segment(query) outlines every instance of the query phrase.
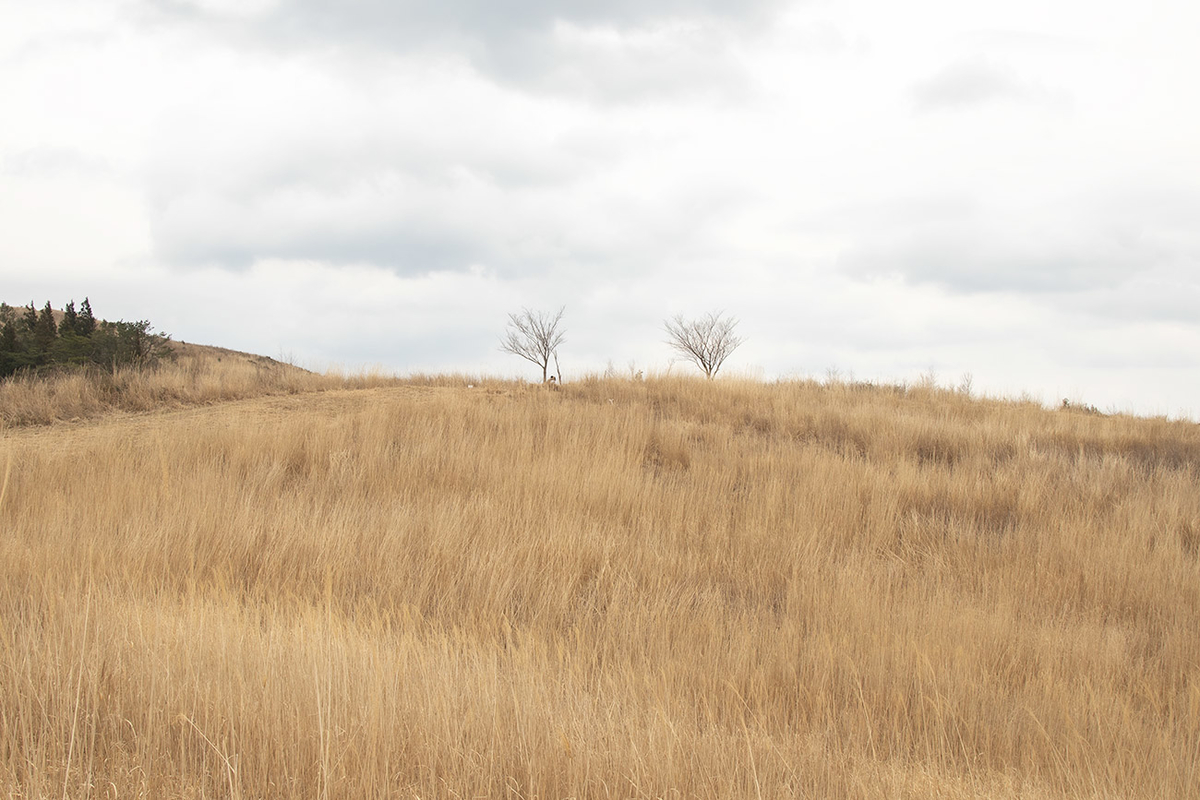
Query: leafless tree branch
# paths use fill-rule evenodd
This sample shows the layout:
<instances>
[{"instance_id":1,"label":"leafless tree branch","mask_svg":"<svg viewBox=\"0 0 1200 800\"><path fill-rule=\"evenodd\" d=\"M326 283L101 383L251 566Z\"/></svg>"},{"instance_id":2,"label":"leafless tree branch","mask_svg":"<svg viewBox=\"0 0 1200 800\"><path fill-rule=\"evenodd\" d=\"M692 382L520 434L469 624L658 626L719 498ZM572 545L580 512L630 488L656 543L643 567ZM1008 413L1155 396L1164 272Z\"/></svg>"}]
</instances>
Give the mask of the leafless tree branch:
<instances>
[{"instance_id":1,"label":"leafless tree branch","mask_svg":"<svg viewBox=\"0 0 1200 800\"><path fill-rule=\"evenodd\" d=\"M665 322L665 329L669 337L667 342L684 360L692 362L701 369L707 378L711 379L734 350L743 343L744 339L736 335L734 330L738 323L736 318L724 316L723 312L708 314L698 319L688 320L679 315Z\"/></svg>"},{"instance_id":2,"label":"leafless tree branch","mask_svg":"<svg viewBox=\"0 0 1200 800\"><path fill-rule=\"evenodd\" d=\"M544 383L547 379L548 365L552 357L556 358L558 347L563 343L565 331L560 329L565 307L560 307L556 313L536 312L524 308L520 314L509 314L509 320L505 334L501 339L500 350L524 358L542 369Z\"/></svg>"}]
</instances>

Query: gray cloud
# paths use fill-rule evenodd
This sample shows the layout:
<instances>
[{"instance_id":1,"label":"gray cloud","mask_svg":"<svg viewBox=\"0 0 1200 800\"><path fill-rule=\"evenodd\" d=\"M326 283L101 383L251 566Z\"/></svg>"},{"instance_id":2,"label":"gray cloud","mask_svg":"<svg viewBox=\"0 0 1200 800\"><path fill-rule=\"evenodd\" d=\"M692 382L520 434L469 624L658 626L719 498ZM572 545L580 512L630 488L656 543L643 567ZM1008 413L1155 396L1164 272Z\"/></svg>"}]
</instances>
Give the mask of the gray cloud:
<instances>
[{"instance_id":1,"label":"gray cloud","mask_svg":"<svg viewBox=\"0 0 1200 800\"><path fill-rule=\"evenodd\" d=\"M336 264L363 263L385 266L406 274L462 269L491 256L504 244L503 232L477 219L475 214L496 204L497 184L463 172L457 182L452 174L432 175L409 173L386 161L356 165L351 172L335 159L327 161L322 171L320 158L307 162L303 152L292 152L292 160L277 164L277 170L256 176L244 175L235 183L195 181L176 184L163 181L156 188L159 199L151 209L151 230L157 254L169 263L181 265L214 265L242 270L258 260L271 258L322 261Z\"/></svg>"},{"instance_id":2,"label":"gray cloud","mask_svg":"<svg viewBox=\"0 0 1200 800\"><path fill-rule=\"evenodd\" d=\"M1124 240L1140 253L1143 269L1118 286L1094 288L1078 301L1082 309L1099 317L1112 320L1153 320L1194 325L1200 305L1200 232L1193 221L1200 218L1200 193L1176 188L1131 189L1119 197L1109 198L1101 202L1101 209L1109 218L1122 221Z\"/></svg>"},{"instance_id":3,"label":"gray cloud","mask_svg":"<svg viewBox=\"0 0 1200 800\"><path fill-rule=\"evenodd\" d=\"M729 37L709 27L683 27L667 30L637 30L617 32L610 29L597 29L573 25L560 25L544 37L523 36L494 43L476 63L493 76L555 94L616 103L668 96L672 97L713 96L735 99L749 92L749 80L736 65Z\"/></svg>"},{"instance_id":4,"label":"gray cloud","mask_svg":"<svg viewBox=\"0 0 1200 800\"><path fill-rule=\"evenodd\" d=\"M108 176L114 174L114 168L107 160L88 154L76 148L47 146L43 145L23 150L6 156L0 163L0 173L20 177L41 177L62 175L75 176Z\"/></svg>"},{"instance_id":5,"label":"gray cloud","mask_svg":"<svg viewBox=\"0 0 1200 800\"><path fill-rule=\"evenodd\" d=\"M150 0L148 5L160 13L192 19L250 19L262 31L272 31L275 37L301 40L354 41L372 44L384 49L408 49L434 38L462 35L488 42L519 36L522 32L547 30L556 22L569 22L587 26L638 27L669 19L709 18L725 20L757 20L781 4L780 0L748 0L736 4L723 0L611 0L601 3L590 0L511 0L502 4L489 0L282 0L257 13L220 14L202 4L181 0Z\"/></svg>"},{"instance_id":6,"label":"gray cloud","mask_svg":"<svg viewBox=\"0 0 1200 800\"><path fill-rule=\"evenodd\" d=\"M1012 52L1045 53L1079 52L1090 48L1085 39L1073 36L1050 34L1031 30L1011 29L981 29L964 33L959 37L961 41L976 47L984 47L991 51L997 48Z\"/></svg>"},{"instance_id":7,"label":"gray cloud","mask_svg":"<svg viewBox=\"0 0 1200 800\"><path fill-rule=\"evenodd\" d=\"M151 223L157 254L170 263L183 266L218 265L225 268L246 269L258 260L270 258L319 261L334 264L359 263L383 265L402 273L421 274L432 271L464 269L490 255L483 243L476 243L467 232L426 224L422 220L398 214L393 218L366 222L329 218L329 208L305 218L268 207L246 208L226 198L192 197L173 202L169 211L155 216ZM211 204L204 214L199 207L206 201Z\"/></svg>"},{"instance_id":8,"label":"gray cloud","mask_svg":"<svg viewBox=\"0 0 1200 800\"><path fill-rule=\"evenodd\" d=\"M712 246L707 234L739 199L737 192L718 185L683 187L664 196L653 188L629 186L619 173L628 166L605 155L571 170L553 164L574 164L576 143L568 136L561 149L549 147L543 162L529 164L511 152L493 160L488 152L448 152L427 145L416 160L402 149L361 150L336 140L277 147L269 158L260 146L185 162L170 157L152 176L150 228L156 256L166 264L244 269L263 259L312 260L336 265L372 264L406 276L483 266L506 275L540 274L551 268L602 269L611 276Z\"/></svg>"},{"instance_id":9,"label":"gray cloud","mask_svg":"<svg viewBox=\"0 0 1200 800\"><path fill-rule=\"evenodd\" d=\"M346 54L452 54L499 81L608 102L636 101L644 97L701 93L733 96L744 91L746 79L728 47L738 30L752 30L784 4L784 0L748 0L739 4L720 0L566 0L519 0L503 3L486 0L283 0L255 13L244 10L222 12L189 0L148 0L142 7L142 19L206 27L221 37L251 45Z\"/></svg>"},{"instance_id":10,"label":"gray cloud","mask_svg":"<svg viewBox=\"0 0 1200 800\"><path fill-rule=\"evenodd\" d=\"M1179 296L1196 293L1196 275L1200 273L1200 237L1190 222L1200 210L1200 198L1190 193L1160 190L1137 192L1125 188L1094 200L1071 199L1072 207L1043 208L1016 215L963 202L957 206L927 199L896 207L881 206L869 215L860 213L850 225L854 243L841 254L838 267L846 274L858 278L901 277L906 283L935 285L956 293L1069 293L1079 296L1079 303L1103 312L1138 318L1178 316ZM1042 215L1059 221L1054 227L1038 220ZM1126 303L1121 297L1130 290Z\"/></svg>"},{"instance_id":11,"label":"gray cloud","mask_svg":"<svg viewBox=\"0 0 1200 800\"><path fill-rule=\"evenodd\" d=\"M703 243L692 227L729 205L729 193L660 185L625 159L631 153L662 148L661 138L688 134L656 130L655 117L637 121L575 102L636 103L647 98L740 97L750 84L738 65L737 36L770 14L783 0L731 4L720 0L619 0L609 3L526 0L505 4L475 0L424 2L290 0L258 4L147 0L148 17L199 34L202 45L232 46L248 70L215 80L203 119L184 109L157 137L164 148L148 172L150 227L156 257L177 265L218 265L239 270L268 257L379 265L408 276L481 265L508 273L569 265L619 271ZM277 58L280 50L305 52L305 59ZM221 98L239 96L260 98L251 105Z\"/></svg>"},{"instance_id":12,"label":"gray cloud","mask_svg":"<svg viewBox=\"0 0 1200 800\"><path fill-rule=\"evenodd\" d=\"M202 188L171 197L151 213L151 230L158 258L178 266L216 266L241 270L264 258L321 261L332 265L372 264L406 276L439 271L463 271L479 265L509 276L534 276L552 269L572 268L615 276L678 257L681 250L702 251L707 240L695 231L720 216L726 199L697 197L676 206L650 208L636 198L609 193L591 197L585 184L564 195L535 190L498 191L494 186L443 188L412 182L381 189L365 186L336 197L302 191L249 193L241 196L217 194Z\"/></svg>"},{"instance_id":13,"label":"gray cloud","mask_svg":"<svg viewBox=\"0 0 1200 800\"><path fill-rule=\"evenodd\" d=\"M911 95L915 108L919 111L931 111L941 109L960 109L1002 100L1056 104L1066 103L1069 99L1064 93L1052 91L1034 82L1024 80L1012 69L985 58L978 57L950 64L926 80L918 83L912 88Z\"/></svg>"},{"instance_id":14,"label":"gray cloud","mask_svg":"<svg viewBox=\"0 0 1200 800\"><path fill-rule=\"evenodd\" d=\"M1094 244L1015 242L986 234L975 235L967 231L954 231L926 237L916 237L887 246L874 245L854 250L841 258L840 265L847 274L859 276L899 275L913 284L932 284L958 292L970 293L1008 291L1040 293L1082 290L1094 286L1112 286L1142 268L1148 254L1117 242L1098 242Z\"/></svg>"}]
</instances>

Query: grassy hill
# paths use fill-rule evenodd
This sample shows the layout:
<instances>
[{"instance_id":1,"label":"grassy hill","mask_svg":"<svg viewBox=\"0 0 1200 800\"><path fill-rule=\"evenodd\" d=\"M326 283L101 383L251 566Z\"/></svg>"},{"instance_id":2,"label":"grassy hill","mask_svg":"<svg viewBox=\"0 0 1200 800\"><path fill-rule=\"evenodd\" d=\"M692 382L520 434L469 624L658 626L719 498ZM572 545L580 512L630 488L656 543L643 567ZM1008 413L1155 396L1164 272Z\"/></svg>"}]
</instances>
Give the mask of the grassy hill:
<instances>
[{"instance_id":1,"label":"grassy hill","mask_svg":"<svg viewBox=\"0 0 1200 800\"><path fill-rule=\"evenodd\" d=\"M267 395L319 391L329 388L349 388L397 382L387 376L372 374L345 375L334 372L321 375L271 358L217 347L172 341L170 357L151 369L134 366L114 368L61 369L46 375L20 374L0 381L0 429L87 419L115 412L142 412L207 404Z\"/></svg>"},{"instance_id":2,"label":"grassy hill","mask_svg":"<svg viewBox=\"0 0 1200 800\"><path fill-rule=\"evenodd\" d=\"M0 393L7 427L0 438L0 787L13 796L226 797L1186 798L1200 793L1200 425L1059 411L923 388L668 379L579 381L554 391L511 383L323 377L223 360L129 376L105 405L89 387L43 395L41 412L15 416L13 395Z\"/></svg>"}]
</instances>

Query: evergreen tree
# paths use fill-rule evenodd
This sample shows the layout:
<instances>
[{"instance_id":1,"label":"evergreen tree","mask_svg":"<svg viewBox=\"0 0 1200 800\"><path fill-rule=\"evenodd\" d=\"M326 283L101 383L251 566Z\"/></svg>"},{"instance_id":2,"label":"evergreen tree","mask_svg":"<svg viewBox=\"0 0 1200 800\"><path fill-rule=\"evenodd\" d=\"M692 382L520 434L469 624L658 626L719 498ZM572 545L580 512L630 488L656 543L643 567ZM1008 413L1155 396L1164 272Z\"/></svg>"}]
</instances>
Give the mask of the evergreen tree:
<instances>
[{"instance_id":1,"label":"evergreen tree","mask_svg":"<svg viewBox=\"0 0 1200 800\"><path fill-rule=\"evenodd\" d=\"M27 333L33 335L37 328L38 314L33 302L31 301L28 306L24 308L23 323Z\"/></svg>"},{"instance_id":2,"label":"evergreen tree","mask_svg":"<svg viewBox=\"0 0 1200 800\"><path fill-rule=\"evenodd\" d=\"M24 346L19 329L21 321L16 309L4 303L0 303L0 377L5 377L14 373L26 362L23 356Z\"/></svg>"},{"instance_id":3,"label":"evergreen tree","mask_svg":"<svg viewBox=\"0 0 1200 800\"><path fill-rule=\"evenodd\" d=\"M23 348L18 334L15 314L0 314L4 324L0 328L0 377L5 377L14 373L26 362L22 354ZM6 305L1 311L12 311Z\"/></svg>"},{"instance_id":4,"label":"evergreen tree","mask_svg":"<svg viewBox=\"0 0 1200 800\"><path fill-rule=\"evenodd\" d=\"M58 328L58 337L53 346L50 359L54 364L83 365L91 362L93 358L94 344L90 338L78 335L81 320L73 300L66 305Z\"/></svg>"},{"instance_id":5,"label":"evergreen tree","mask_svg":"<svg viewBox=\"0 0 1200 800\"><path fill-rule=\"evenodd\" d=\"M15 323L11 320L6 320L0 330L0 350L11 353L18 351L20 344Z\"/></svg>"},{"instance_id":6,"label":"evergreen tree","mask_svg":"<svg viewBox=\"0 0 1200 800\"><path fill-rule=\"evenodd\" d=\"M73 299L66 306L64 310L63 317L58 326L58 332L59 336L74 335L78 334L78 316Z\"/></svg>"},{"instance_id":7,"label":"evergreen tree","mask_svg":"<svg viewBox=\"0 0 1200 800\"><path fill-rule=\"evenodd\" d=\"M50 302L48 300L37 319L34 335L35 345L39 350L47 351L51 348L58 333L58 329Z\"/></svg>"},{"instance_id":8,"label":"evergreen tree","mask_svg":"<svg viewBox=\"0 0 1200 800\"><path fill-rule=\"evenodd\" d=\"M89 300L86 296L77 315L75 331L78 335L85 337L90 337L96 329L96 323Z\"/></svg>"},{"instance_id":9,"label":"evergreen tree","mask_svg":"<svg viewBox=\"0 0 1200 800\"><path fill-rule=\"evenodd\" d=\"M0 377L7 377L23 369L30 369L36 372L61 366L83 367L87 365L152 367L162 359L172 357L169 334L155 333L147 320L110 322L97 320L93 314L89 301L86 297L77 311L73 300L66 305L61 321L57 321L51 305L48 301L40 312L32 302L26 307L14 308L0 302Z\"/></svg>"}]
</instances>

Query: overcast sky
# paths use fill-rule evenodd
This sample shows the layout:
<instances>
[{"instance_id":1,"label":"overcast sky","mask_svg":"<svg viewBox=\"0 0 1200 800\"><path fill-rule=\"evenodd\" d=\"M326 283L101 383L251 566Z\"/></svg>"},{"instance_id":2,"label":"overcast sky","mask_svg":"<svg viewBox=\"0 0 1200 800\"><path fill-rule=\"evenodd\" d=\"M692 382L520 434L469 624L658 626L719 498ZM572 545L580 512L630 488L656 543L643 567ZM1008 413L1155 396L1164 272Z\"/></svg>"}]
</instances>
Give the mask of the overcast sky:
<instances>
[{"instance_id":1,"label":"overcast sky","mask_svg":"<svg viewBox=\"0 0 1200 800\"><path fill-rule=\"evenodd\" d=\"M746 341L726 369L763 377L851 375L858 379L911 380L932 372L944 386L971 374L976 391L1060 402L1063 396L1111 410L1200 418L1200 23L1195 0L1007 0L1003 3L782 0L126 0L0 0L0 298L12 304L89 298L100 317L147 320L179 339L286 357L313 367L378 365L394 371L470 371L540 378L532 366L496 351L508 311L566 307L563 372L668 368L663 318L722 310L737 316Z\"/></svg>"}]
</instances>

